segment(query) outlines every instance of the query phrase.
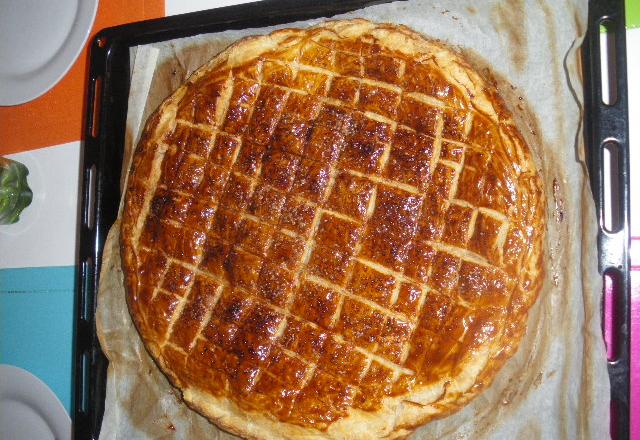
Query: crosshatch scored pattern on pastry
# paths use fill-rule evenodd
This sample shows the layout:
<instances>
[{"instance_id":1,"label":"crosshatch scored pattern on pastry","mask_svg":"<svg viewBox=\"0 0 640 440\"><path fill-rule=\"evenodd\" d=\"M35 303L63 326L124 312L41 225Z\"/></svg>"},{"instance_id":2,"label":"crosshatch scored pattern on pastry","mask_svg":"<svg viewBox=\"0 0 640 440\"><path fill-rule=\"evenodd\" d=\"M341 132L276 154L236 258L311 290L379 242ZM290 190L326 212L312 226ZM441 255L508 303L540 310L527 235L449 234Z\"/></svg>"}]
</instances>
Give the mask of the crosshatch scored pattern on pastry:
<instances>
[{"instance_id":1,"label":"crosshatch scored pattern on pastry","mask_svg":"<svg viewBox=\"0 0 640 440\"><path fill-rule=\"evenodd\" d=\"M150 117L134 156L124 206L121 241L128 304L135 323L151 355L188 404L228 431L251 438L339 438L404 437L421 424L459 409L487 385L516 349L525 329L527 314L540 289L545 219L542 186L532 156L497 91L457 53L402 26L355 20L328 22L306 30L288 29L239 41L201 68Z\"/></svg>"}]
</instances>

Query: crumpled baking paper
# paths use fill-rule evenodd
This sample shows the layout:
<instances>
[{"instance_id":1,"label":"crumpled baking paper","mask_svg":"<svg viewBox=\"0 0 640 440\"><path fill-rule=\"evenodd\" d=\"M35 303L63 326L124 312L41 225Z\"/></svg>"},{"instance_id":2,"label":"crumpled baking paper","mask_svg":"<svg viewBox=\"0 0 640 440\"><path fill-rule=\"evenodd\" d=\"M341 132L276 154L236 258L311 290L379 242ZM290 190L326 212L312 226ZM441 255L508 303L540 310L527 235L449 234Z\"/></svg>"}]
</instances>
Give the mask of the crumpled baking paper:
<instances>
[{"instance_id":1,"label":"crumpled baking paper","mask_svg":"<svg viewBox=\"0 0 640 440\"><path fill-rule=\"evenodd\" d=\"M373 21L405 24L429 37L443 41L461 50L480 71L490 67L499 88L538 160L547 195L548 229L546 248L546 279L538 301L529 314L527 331L516 354L497 375L492 385L457 413L419 428L412 437L419 439L601 439L609 437L609 383L600 323L601 279L597 271L596 218L584 163L582 131L582 89L578 50L586 28L587 0L438 1L410 0L365 8L335 18L366 18ZM115 222L104 248L97 313L97 327L102 347L110 361L101 439L233 438L187 407L148 355L133 324L126 306L118 244L119 221ZM244 36L267 33L277 28L312 26L322 18L280 26L203 35L135 48L127 127L123 182L133 149L144 121L194 70L236 40Z\"/></svg>"}]
</instances>

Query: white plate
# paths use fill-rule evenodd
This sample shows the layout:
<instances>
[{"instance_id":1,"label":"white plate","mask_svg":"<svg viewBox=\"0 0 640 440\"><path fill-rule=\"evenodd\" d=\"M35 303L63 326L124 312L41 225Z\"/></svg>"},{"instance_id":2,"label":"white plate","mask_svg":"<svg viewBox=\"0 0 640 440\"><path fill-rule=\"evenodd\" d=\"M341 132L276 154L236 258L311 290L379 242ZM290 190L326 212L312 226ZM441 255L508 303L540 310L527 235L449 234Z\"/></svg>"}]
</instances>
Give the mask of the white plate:
<instances>
[{"instance_id":1,"label":"white plate","mask_svg":"<svg viewBox=\"0 0 640 440\"><path fill-rule=\"evenodd\" d=\"M53 266L67 266L75 264L78 212L78 193L80 174L81 141L74 141L65 144L8 155L8 158L24 164L29 170L27 182L33 193L32 203L23 210L17 223L6 225L0 225L0 269L9 268ZM1 252L5 249L11 249L11 252ZM3 337L0 333L0 345Z\"/></svg>"},{"instance_id":2,"label":"white plate","mask_svg":"<svg viewBox=\"0 0 640 440\"><path fill-rule=\"evenodd\" d=\"M10 440L52 439L59 440L71 440L71 420L64 407L49 387L34 375L23 369L8 365L0 365L0 438Z\"/></svg>"},{"instance_id":3,"label":"white plate","mask_svg":"<svg viewBox=\"0 0 640 440\"><path fill-rule=\"evenodd\" d=\"M88 37L94 21L97 8L98 0L0 0L0 105L16 105L30 101L42 95L54 86L66 73L78 57Z\"/></svg>"}]
</instances>

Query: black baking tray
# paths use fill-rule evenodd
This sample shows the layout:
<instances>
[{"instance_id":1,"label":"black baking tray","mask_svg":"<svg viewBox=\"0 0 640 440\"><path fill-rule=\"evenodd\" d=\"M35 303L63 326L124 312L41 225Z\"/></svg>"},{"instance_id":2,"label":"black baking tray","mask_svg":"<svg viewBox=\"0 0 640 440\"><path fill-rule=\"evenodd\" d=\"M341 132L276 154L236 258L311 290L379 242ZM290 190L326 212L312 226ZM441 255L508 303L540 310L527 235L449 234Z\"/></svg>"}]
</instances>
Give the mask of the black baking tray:
<instances>
[{"instance_id":1,"label":"black baking tray","mask_svg":"<svg viewBox=\"0 0 640 440\"><path fill-rule=\"evenodd\" d=\"M611 386L611 433L613 439L628 439L630 434L630 344L631 332L630 311L631 301L629 249L630 245L630 192L629 144L625 13L623 0L591 0L589 4L588 31L582 49L584 84L584 131L587 165L600 226L598 237L599 272L612 280L614 300L611 312L614 318L613 340L616 356L607 363ZM605 149L611 152L612 174L610 182L612 202L607 208L604 192L605 169L604 158ZM607 80L610 89L616 89L615 98L611 97L609 105L603 102L603 84ZM611 231L604 227L604 213L609 208L616 225ZM608 64L609 77L605 78L600 74L603 61ZM608 43L601 40L601 26L609 32ZM611 53L607 58L601 57L603 42Z\"/></svg>"},{"instance_id":2,"label":"black baking tray","mask_svg":"<svg viewBox=\"0 0 640 440\"><path fill-rule=\"evenodd\" d=\"M91 43L83 155L78 265L80 275L77 282L74 365L74 395L73 422L75 439L98 439L103 416L108 362L100 348L95 325L95 310L103 248L108 231L116 219L121 194L119 184L124 147L127 106L130 83L130 48L139 45L200 34L281 24L318 17L327 17L387 1L377 0L265 0L257 2L140 22L104 29L93 37ZM612 388L611 395L617 409L611 427L617 439L627 439L629 435L629 240L629 164L623 0L590 0L589 31L583 49L583 71L585 82L585 137L588 149L588 162L596 207L602 219L603 203L602 141L613 139L617 142L620 167L619 192L621 229L613 234L601 229L598 242L601 273L614 271L618 281L618 331L619 357L609 365ZM618 100L614 106L603 106L601 102L598 27L603 19L609 20L619 31L616 35Z\"/></svg>"}]
</instances>

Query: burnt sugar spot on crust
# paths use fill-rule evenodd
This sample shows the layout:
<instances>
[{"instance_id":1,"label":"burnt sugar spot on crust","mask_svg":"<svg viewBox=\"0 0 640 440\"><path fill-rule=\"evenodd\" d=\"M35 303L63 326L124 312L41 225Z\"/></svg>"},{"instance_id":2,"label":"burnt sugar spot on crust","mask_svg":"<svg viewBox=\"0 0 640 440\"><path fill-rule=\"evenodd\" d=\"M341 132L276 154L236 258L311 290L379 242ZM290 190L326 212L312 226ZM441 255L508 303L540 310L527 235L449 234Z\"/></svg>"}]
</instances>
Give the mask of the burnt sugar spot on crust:
<instances>
[{"instance_id":1,"label":"burnt sugar spot on crust","mask_svg":"<svg viewBox=\"0 0 640 440\"><path fill-rule=\"evenodd\" d=\"M267 431L277 425L315 433L343 425L343 419L363 417L362 410L386 418L402 399L417 398L426 387L453 381L465 369L472 371L474 354L487 352L489 367L471 382L488 384L516 346L530 306L536 298L544 217L541 185L534 173L521 179L520 171L533 169L529 152L492 85L481 79L459 55L404 28L358 21L331 22L303 31L280 31L252 42L271 42L259 52L246 53L242 42L234 46L239 65L225 59L196 73L176 103L170 99L159 112L176 111L174 120L145 143L147 147L129 178L122 238L123 251L138 256L124 265L130 309L145 344L159 348L153 353L162 369L181 385L232 403ZM448 409L457 409L481 388L472 386L454 395L447 390L427 403L438 409L438 399L449 399ZM497 109L495 114L481 113L471 100L481 96ZM447 66L452 62L465 71L469 84L455 81ZM440 409L407 423L412 426L442 414ZM412 46L396 46L397 38L412 40ZM239 433L244 428L223 423L223 427ZM213 417L208 408L197 406L205 416Z\"/></svg>"}]
</instances>

